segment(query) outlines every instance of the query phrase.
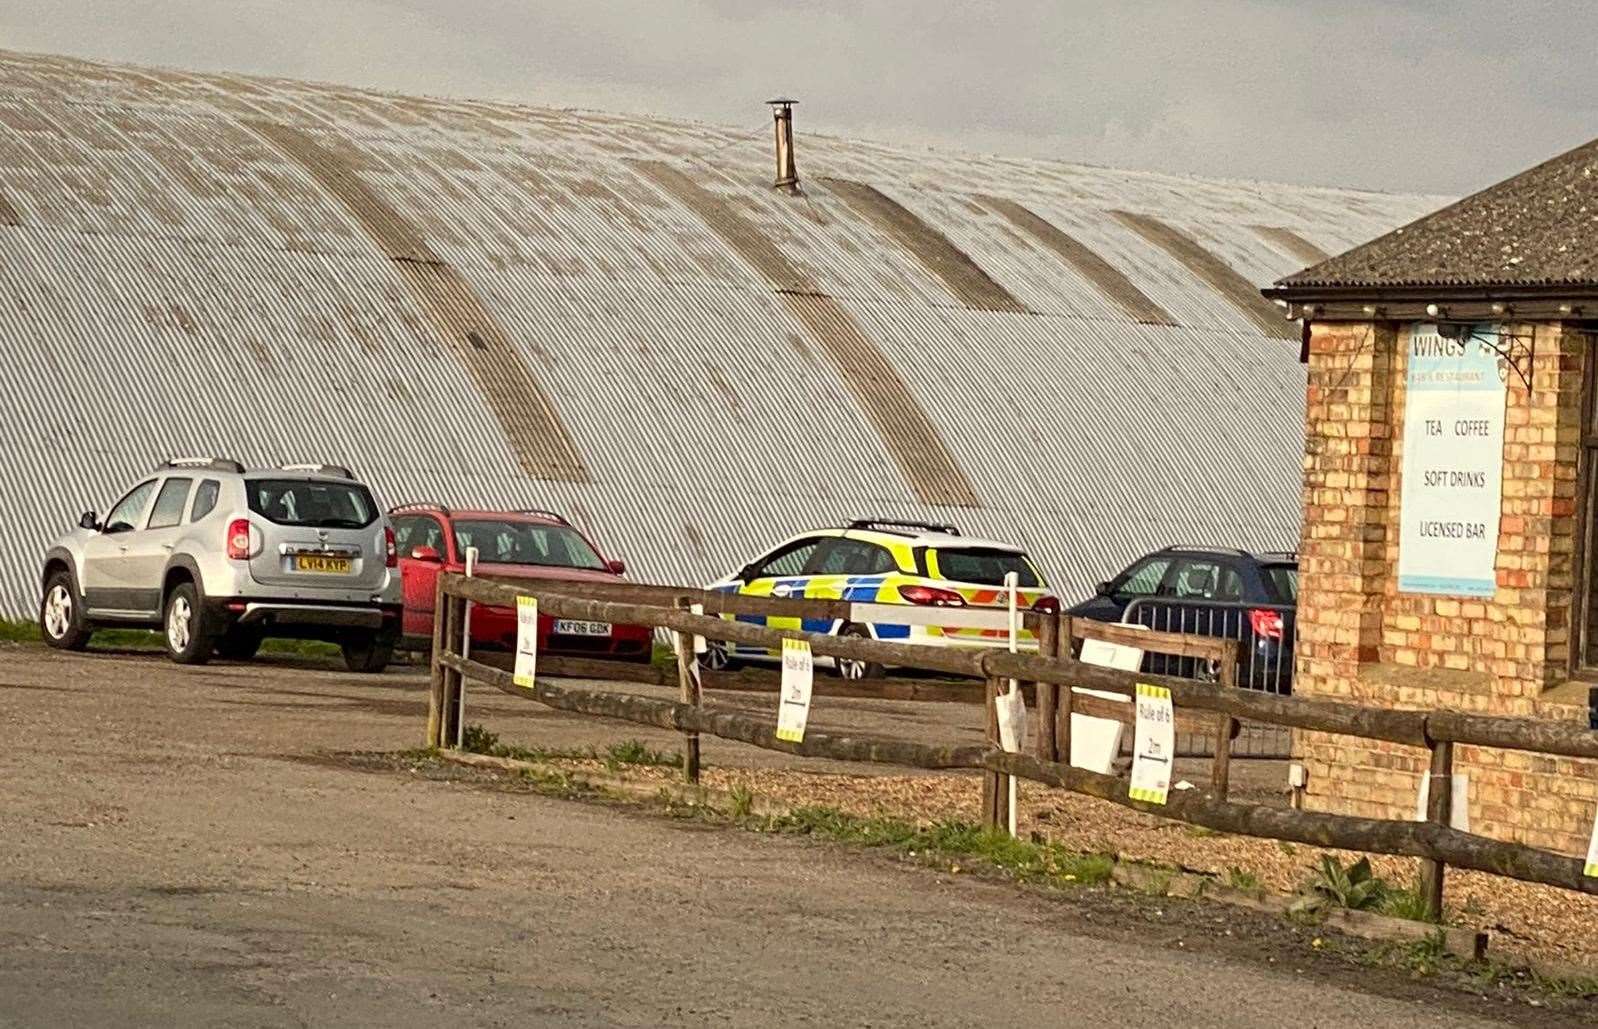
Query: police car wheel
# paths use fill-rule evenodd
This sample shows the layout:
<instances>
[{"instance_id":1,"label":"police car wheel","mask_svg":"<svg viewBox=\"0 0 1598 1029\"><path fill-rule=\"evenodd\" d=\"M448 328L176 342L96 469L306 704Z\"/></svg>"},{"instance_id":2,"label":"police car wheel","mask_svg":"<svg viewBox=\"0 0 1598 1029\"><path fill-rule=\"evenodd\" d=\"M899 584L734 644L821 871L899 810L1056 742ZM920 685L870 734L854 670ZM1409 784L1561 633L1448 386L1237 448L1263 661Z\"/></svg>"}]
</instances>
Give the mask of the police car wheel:
<instances>
[{"instance_id":1,"label":"police car wheel","mask_svg":"<svg viewBox=\"0 0 1598 1029\"><path fill-rule=\"evenodd\" d=\"M706 640L706 651L700 657L701 664L707 669L714 672L719 672L732 670L736 664L731 655L729 646L725 641Z\"/></svg>"},{"instance_id":2,"label":"police car wheel","mask_svg":"<svg viewBox=\"0 0 1598 1029\"><path fill-rule=\"evenodd\" d=\"M881 664L875 662L843 658L837 658L835 664L835 670L839 677L846 681L856 682L873 679L881 678L885 670ZM872 639L870 633L862 626L851 624L844 627L838 635L849 638Z\"/></svg>"}]
</instances>

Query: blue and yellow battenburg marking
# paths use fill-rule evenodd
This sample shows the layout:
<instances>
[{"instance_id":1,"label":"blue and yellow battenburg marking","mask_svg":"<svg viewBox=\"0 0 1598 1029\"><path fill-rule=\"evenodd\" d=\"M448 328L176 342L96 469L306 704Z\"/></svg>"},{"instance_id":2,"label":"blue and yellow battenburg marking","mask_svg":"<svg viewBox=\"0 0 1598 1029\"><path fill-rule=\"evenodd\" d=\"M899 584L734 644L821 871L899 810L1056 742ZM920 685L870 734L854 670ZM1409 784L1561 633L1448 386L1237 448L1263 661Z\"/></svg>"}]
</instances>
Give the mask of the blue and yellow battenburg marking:
<instances>
[{"instance_id":1,"label":"blue and yellow battenburg marking","mask_svg":"<svg viewBox=\"0 0 1598 1029\"><path fill-rule=\"evenodd\" d=\"M850 536L868 539L888 549L901 570L872 575L802 575L760 580L741 586L729 584L721 589L750 596L784 596L797 599L830 600L898 605L909 605L899 592L900 585L930 585L958 591L970 607L1004 608L1008 600L1004 588L984 586L962 586L942 579L936 564L936 550L928 550L928 577L904 571L916 567L913 545L898 536L853 531ZM866 626L877 639L892 641L946 642L957 645L998 645L1008 638L1006 629L923 626L877 622ZM737 621L779 629L793 629L816 633L836 633L842 625L834 620L755 615L736 615ZM1045 589L1019 589L1018 604L1024 611L1048 593ZM777 651L757 646L740 645L734 648L737 653L776 656ZM1031 632L1023 632L1021 640L1030 645L1036 639Z\"/></svg>"}]
</instances>

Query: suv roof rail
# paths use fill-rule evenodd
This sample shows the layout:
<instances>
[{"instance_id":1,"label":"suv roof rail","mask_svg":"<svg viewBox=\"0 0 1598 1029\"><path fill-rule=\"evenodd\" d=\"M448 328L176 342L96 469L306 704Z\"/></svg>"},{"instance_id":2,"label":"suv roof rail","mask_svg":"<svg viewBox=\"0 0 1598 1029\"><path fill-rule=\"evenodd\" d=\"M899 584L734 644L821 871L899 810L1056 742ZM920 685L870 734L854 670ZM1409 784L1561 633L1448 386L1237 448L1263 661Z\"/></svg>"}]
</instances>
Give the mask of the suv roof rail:
<instances>
[{"instance_id":1,"label":"suv roof rail","mask_svg":"<svg viewBox=\"0 0 1598 1029\"><path fill-rule=\"evenodd\" d=\"M346 466L322 463L294 463L280 465L278 470L292 472L303 472L353 480L355 477L352 471Z\"/></svg>"},{"instance_id":2,"label":"suv roof rail","mask_svg":"<svg viewBox=\"0 0 1598 1029\"><path fill-rule=\"evenodd\" d=\"M569 526L571 524L564 516L557 512L551 510L538 508L526 508L522 509L516 509L512 513L523 515L529 515L549 517L555 520L560 524Z\"/></svg>"},{"instance_id":3,"label":"suv roof rail","mask_svg":"<svg viewBox=\"0 0 1598 1029\"><path fill-rule=\"evenodd\" d=\"M199 469L243 474L246 470L242 464L235 459L215 457L176 457L163 462L160 468L178 468Z\"/></svg>"},{"instance_id":4,"label":"suv roof rail","mask_svg":"<svg viewBox=\"0 0 1598 1029\"><path fill-rule=\"evenodd\" d=\"M893 528L919 530L929 532L936 532L954 536L960 536L960 530L952 524L942 524L911 520L879 518L868 518L866 519L855 519L848 523L846 529L863 529L893 532ZM896 534L905 535L911 534L902 532Z\"/></svg>"},{"instance_id":5,"label":"suv roof rail","mask_svg":"<svg viewBox=\"0 0 1598 1029\"><path fill-rule=\"evenodd\" d=\"M425 502L408 502L391 507L387 513L391 515L419 511L436 512L447 517L451 516L451 510L442 503Z\"/></svg>"},{"instance_id":6,"label":"suv roof rail","mask_svg":"<svg viewBox=\"0 0 1598 1029\"><path fill-rule=\"evenodd\" d=\"M1254 556L1240 548L1216 546L1177 544L1161 548L1166 552L1188 552L1222 554L1231 556L1248 557Z\"/></svg>"},{"instance_id":7,"label":"suv roof rail","mask_svg":"<svg viewBox=\"0 0 1598 1029\"><path fill-rule=\"evenodd\" d=\"M1299 556L1297 550L1274 550L1260 552L1256 556L1264 558L1288 558L1296 560Z\"/></svg>"}]
</instances>

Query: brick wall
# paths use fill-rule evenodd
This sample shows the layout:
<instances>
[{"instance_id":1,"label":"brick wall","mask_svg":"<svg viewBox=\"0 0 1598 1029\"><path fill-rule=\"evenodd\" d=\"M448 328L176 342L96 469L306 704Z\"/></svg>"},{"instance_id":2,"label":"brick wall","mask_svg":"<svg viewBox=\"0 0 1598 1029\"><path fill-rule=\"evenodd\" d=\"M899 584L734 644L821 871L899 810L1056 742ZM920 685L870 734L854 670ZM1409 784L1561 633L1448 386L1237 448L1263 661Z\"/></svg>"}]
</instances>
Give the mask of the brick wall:
<instances>
[{"instance_id":1,"label":"brick wall","mask_svg":"<svg viewBox=\"0 0 1598 1029\"><path fill-rule=\"evenodd\" d=\"M1390 706L1586 720L1586 709L1564 696L1572 634L1577 477L1585 336L1553 325L1521 326L1513 331L1531 335L1535 350L1531 390L1511 371L1506 412L1503 495L1495 596L1488 600L1397 593L1396 572L1408 325L1363 323L1314 325L1309 348L1303 527L1295 693ZM1573 853L1585 853L1598 793L1598 770L1589 763L1459 747L1455 770L1469 776L1471 829L1487 835ZM1308 807L1376 817L1412 818L1428 755L1422 750L1315 733L1297 733L1294 752L1308 769Z\"/></svg>"}]
</instances>

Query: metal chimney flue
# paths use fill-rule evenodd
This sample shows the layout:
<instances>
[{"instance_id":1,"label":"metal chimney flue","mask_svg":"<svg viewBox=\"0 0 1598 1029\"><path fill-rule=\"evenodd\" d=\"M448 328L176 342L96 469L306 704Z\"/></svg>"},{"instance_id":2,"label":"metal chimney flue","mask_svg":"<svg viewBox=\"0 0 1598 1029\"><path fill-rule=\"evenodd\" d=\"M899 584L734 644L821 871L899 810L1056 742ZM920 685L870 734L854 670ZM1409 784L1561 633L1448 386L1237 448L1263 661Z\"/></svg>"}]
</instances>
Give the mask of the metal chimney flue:
<instances>
[{"instance_id":1,"label":"metal chimney flue","mask_svg":"<svg viewBox=\"0 0 1598 1029\"><path fill-rule=\"evenodd\" d=\"M774 187L794 193L798 193L798 181L793 140L792 121L792 108L798 101L782 98L766 101L773 108L776 150L776 177Z\"/></svg>"}]
</instances>

